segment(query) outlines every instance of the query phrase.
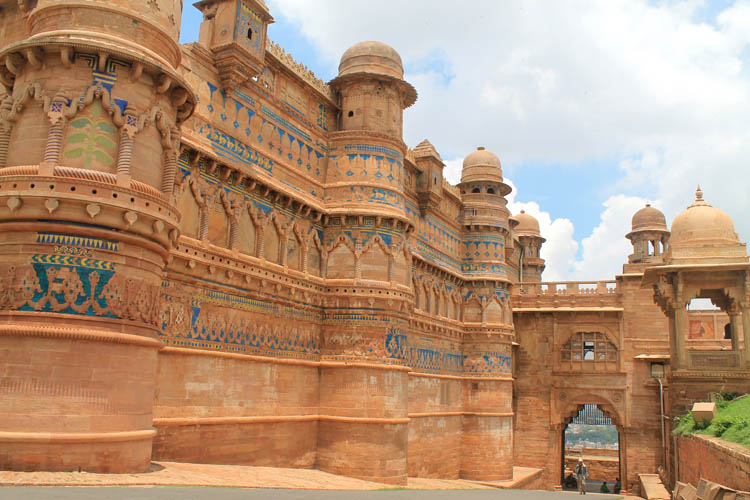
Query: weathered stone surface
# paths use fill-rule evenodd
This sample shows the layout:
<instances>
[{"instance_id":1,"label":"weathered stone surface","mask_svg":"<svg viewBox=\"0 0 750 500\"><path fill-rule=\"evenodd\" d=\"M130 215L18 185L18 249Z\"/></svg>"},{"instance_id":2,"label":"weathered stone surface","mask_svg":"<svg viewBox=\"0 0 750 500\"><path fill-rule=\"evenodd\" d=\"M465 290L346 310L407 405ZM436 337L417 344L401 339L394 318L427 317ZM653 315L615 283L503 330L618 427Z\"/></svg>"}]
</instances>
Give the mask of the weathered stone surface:
<instances>
[{"instance_id":1,"label":"weathered stone surface","mask_svg":"<svg viewBox=\"0 0 750 500\"><path fill-rule=\"evenodd\" d=\"M262 0L206 0L196 4L204 14L199 43L178 46L181 1L172 0L89 2L39 0L30 12L27 2L3 2L0 29L0 397L0 467L15 470L146 471L150 459L310 468L401 485L408 476L512 482L514 465L541 468L527 484L549 488L559 485L564 467L562 434L583 404L597 404L620 430L619 474L626 489L636 487L638 474L653 472L675 452L662 437L660 390L654 371L663 374L665 414L673 416L713 391L746 388L750 356L741 332L750 330L750 266L729 218L699 199L676 222L680 235L671 249L665 217L651 206L636 213L628 237L635 247L622 275L606 282L542 283L544 239L533 216L509 213L500 159L482 147L466 156L460 185L445 182L441 155L427 139L411 150L403 141L403 111L416 101L416 90L405 80L399 53L381 42L363 42L344 52L338 77L326 85L265 35L272 17ZM703 294L716 301L722 313L686 313L685 300ZM704 224L715 215L721 223L714 229Z\"/></svg>"}]
</instances>

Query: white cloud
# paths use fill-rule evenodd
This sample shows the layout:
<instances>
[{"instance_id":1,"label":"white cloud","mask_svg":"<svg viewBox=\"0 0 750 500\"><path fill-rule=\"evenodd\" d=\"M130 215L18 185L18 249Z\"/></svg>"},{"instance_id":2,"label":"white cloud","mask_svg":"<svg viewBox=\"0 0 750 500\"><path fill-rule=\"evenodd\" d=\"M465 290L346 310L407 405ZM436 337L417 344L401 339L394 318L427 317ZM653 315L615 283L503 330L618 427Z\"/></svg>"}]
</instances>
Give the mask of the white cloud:
<instances>
[{"instance_id":1,"label":"white cloud","mask_svg":"<svg viewBox=\"0 0 750 500\"><path fill-rule=\"evenodd\" d=\"M644 207L646 200L636 197L617 195L606 200L603 205L605 209L601 215L600 224L593 230L592 234L582 240L583 258L574 263L572 277L579 280L613 279L613 268L627 262L627 256L632 253L632 244L624 237L623 228L630 229L632 216L638 210Z\"/></svg>"},{"instance_id":2,"label":"white cloud","mask_svg":"<svg viewBox=\"0 0 750 500\"><path fill-rule=\"evenodd\" d=\"M460 156L482 144L499 155L507 172L515 165L542 162L568 165L573 170L578 163L610 161L612 189L607 192L600 223L580 244L582 254L578 262L571 220L556 219L537 204L517 203L539 218L547 241L544 248L548 264L545 279L579 278L604 280L619 272L629 250L626 235L631 215L647 199L657 199L669 222L691 202L696 183L700 183L709 202L731 214L743 240L750 239L750 207L747 169L750 163L750 70L750 0L738 0L718 15L714 25L694 20L703 1L584 0L504 2L485 0L461 5L446 1L371 2L364 0L330 0L324 5L306 0L269 0L271 10L297 22L300 29L317 47L334 72L342 52L357 41L379 39L399 50L407 69L406 77L419 91L419 102L405 113L405 141L413 147L426 136L446 158ZM586 178L577 178L559 192L575 204L577 195L586 190ZM449 162L445 173L453 183L460 174L460 160Z\"/></svg>"}]
</instances>

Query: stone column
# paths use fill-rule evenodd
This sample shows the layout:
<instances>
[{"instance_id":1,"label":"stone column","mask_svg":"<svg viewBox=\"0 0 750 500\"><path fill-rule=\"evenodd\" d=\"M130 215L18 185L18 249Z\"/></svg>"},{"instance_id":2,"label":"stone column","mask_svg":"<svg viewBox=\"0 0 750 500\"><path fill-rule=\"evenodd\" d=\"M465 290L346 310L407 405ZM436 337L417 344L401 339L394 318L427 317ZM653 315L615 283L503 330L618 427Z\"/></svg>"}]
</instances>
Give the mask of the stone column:
<instances>
[{"instance_id":1,"label":"stone column","mask_svg":"<svg viewBox=\"0 0 750 500\"><path fill-rule=\"evenodd\" d=\"M739 307L736 307L727 312L729 316L730 321L731 341L731 346L733 351L739 351L739 340L740 332L743 330L742 325L742 316Z\"/></svg>"},{"instance_id":2,"label":"stone column","mask_svg":"<svg viewBox=\"0 0 750 500\"><path fill-rule=\"evenodd\" d=\"M742 326L744 342L743 359L744 369L750 369L750 303L745 302L742 303L740 308L742 316Z\"/></svg>"},{"instance_id":3,"label":"stone column","mask_svg":"<svg viewBox=\"0 0 750 500\"><path fill-rule=\"evenodd\" d=\"M177 169L177 158L179 154L179 147L180 133L178 127L172 127L170 130L170 149L166 149L164 153L164 166L163 171L161 191L169 197L171 197L174 187Z\"/></svg>"},{"instance_id":4,"label":"stone column","mask_svg":"<svg viewBox=\"0 0 750 500\"><path fill-rule=\"evenodd\" d=\"M619 450L620 466L621 494L626 495L629 489L627 458L627 453L628 449L627 444L627 435L626 428L622 426L617 426L619 435Z\"/></svg>"},{"instance_id":5,"label":"stone column","mask_svg":"<svg viewBox=\"0 0 750 500\"><path fill-rule=\"evenodd\" d=\"M7 159L10 141L10 137L12 129L12 123L6 119L10 113L12 106L12 98L8 95L0 104L0 168L7 166Z\"/></svg>"},{"instance_id":6,"label":"stone column","mask_svg":"<svg viewBox=\"0 0 750 500\"><path fill-rule=\"evenodd\" d=\"M497 336L480 332L468 335L464 340L464 368L465 372L464 393L463 441L461 457L461 478L473 480L492 480L511 479L513 475L513 421L512 402L513 387L510 346L500 342ZM487 367L489 359L492 367Z\"/></svg>"},{"instance_id":7,"label":"stone column","mask_svg":"<svg viewBox=\"0 0 750 500\"><path fill-rule=\"evenodd\" d=\"M125 176L129 184L130 170L132 159L132 155L134 136L137 129L137 119L135 115L135 111L131 106L127 106L123 115L123 124L120 131L120 142L117 161L117 169L116 171L118 176Z\"/></svg>"},{"instance_id":8,"label":"stone column","mask_svg":"<svg viewBox=\"0 0 750 500\"><path fill-rule=\"evenodd\" d=\"M672 355L676 358L672 360L672 364L675 369L681 369L686 367L688 361L687 358L686 345L687 323L687 311L684 306L685 305L678 304L679 307L674 311L674 321L675 351Z\"/></svg>"},{"instance_id":9,"label":"stone column","mask_svg":"<svg viewBox=\"0 0 750 500\"><path fill-rule=\"evenodd\" d=\"M47 141L44 153L44 162L52 167L59 163L66 120L65 113L66 107L66 99L63 95L58 95L52 100L48 114L50 122L47 135Z\"/></svg>"}]
</instances>

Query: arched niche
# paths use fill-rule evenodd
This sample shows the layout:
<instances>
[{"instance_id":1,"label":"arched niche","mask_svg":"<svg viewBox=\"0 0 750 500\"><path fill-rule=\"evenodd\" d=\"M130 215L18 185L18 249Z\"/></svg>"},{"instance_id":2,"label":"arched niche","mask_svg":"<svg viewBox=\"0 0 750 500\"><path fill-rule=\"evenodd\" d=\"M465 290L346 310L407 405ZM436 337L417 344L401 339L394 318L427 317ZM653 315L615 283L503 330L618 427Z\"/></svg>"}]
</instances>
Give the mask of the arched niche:
<instances>
[{"instance_id":1,"label":"arched niche","mask_svg":"<svg viewBox=\"0 0 750 500\"><path fill-rule=\"evenodd\" d=\"M474 297L465 303L464 310L464 321L468 323L482 323L482 307L479 301Z\"/></svg>"},{"instance_id":2,"label":"arched niche","mask_svg":"<svg viewBox=\"0 0 750 500\"><path fill-rule=\"evenodd\" d=\"M161 141L161 133L154 122L149 122L142 130L135 134L134 139L132 153L132 160L130 168L131 176L136 179L158 189L161 185L163 170L162 168L153 168L157 165L161 167L162 163L162 157L164 153Z\"/></svg>"},{"instance_id":3,"label":"arched niche","mask_svg":"<svg viewBox=\"0 0 750 500\"><path fill-rule=\"evenodd\" d=\"M308 240L306 251L306 271L311 274L317 276L321 276L322 255L319 239L311 236Z\"/></svg>"},{"instance_id":4,"label":"arched niche","mask_svg":"<svg viewBox=\"0 0 750 500\"><path fill-rule=\"evenodd\" d=\"M422 285L420 280L415 276L413 280L414 298L415 302L414 305L415 309L419 310L423 310L424 304L424 294Z\"/></svg>"},{"instance_id":5,"label":"arched niche","mask_svg":"<svg viewBox=\"0 0 750 500\"><path fill-rule=\"evenodd\" d=\"M403 249L399 248L394 252L392 264L393 268L393 280L397 283L407 285L409 276L410 268L407 258Z\"/></svg>"},{"instance_id":6,"label":"arched niche","mask_svg":"<svg viewBox=\"0 0 750 500\"><path fill-rule=\"evenodd\" d=\"M221 196L217 195L212 198L208 204L208 239L210 243L216 246L224 248L228 247L230 224L230 220L227 211L227 205Z\"/></svg>"},{"instance_id":7,"label":"arched niche","mask_svg":"<svg viewBox=\"0 0 750 500\"><path fill-rule=\"evenodd\" d=\"M287 234L285 247L286 255L286 263L288 268L299 271L302 270L302 250L301 252L302 243L296 231L290 230Z\"/></svg>"},{"instance_id":8,"label":"arched niche","mask_svg":"<svg viewBox=\"0 0 750 500\"><path fill-rule=\"evenodd\" d=\"M423 283L424 292L424 296L423 294L424 299L423 306L422 310L428 314L432 314L434 309L434 300L431 285L427 282Z\"/></svg>"},{"instance_id":9,"label":"arched niche","mask_svg":"<svg viewBox=\"0 0 750 500\"><path fill-rule=\"evenodd\" d=\"M199 237L200 217L201 208L196 197L199 193L198 187L193 183L197 182L191 178L184 180L180 189L178 190L176 203L178 212L181 214L180 223L180 230L183 235L196 239Z\"/></svg>"},{"instance_id":10,"label":"arched niche","mask_svg":"<svg viewBox=\"0 0 750 500\"><path fill-rule=\"evenodd\" d=\"M14 124L10 138L11 146L8 151L7 166L39 164L43 159L49 127L49 122L42 106L32 101L27 101ZM62 156L60 160L62 164L67 165Z\"/></svg>"},{"instance_id":11,"label":"arched niche","mask_svg":"<svg viewBox=\"0 0 750 500\"><path fill-rule=\"evenodd\" d=\"M382 281L389 281L388 271L389 267L389 256L383 243L378 236L374 236L373 238L364 249L360 259L361 278L365 280Z\"/></svg>"},{"instance_id":12,"label":"arched niche","mask_svg":"<svg viewBox=\"0 0 750 500\"><path fill-rule=\"evenodd\" d=\"M504 314L503 309L501 305L497 299L492 299L487 306L485 312L485 319L487 323L504 323Z\"/></svg>"},{"instance_id":13,"label":"arched niche","mask_svg":"<svg viewBox=\"0 0 750 500\"><path fill-rule=\"evenodd\" d=\"M266 261L276 263L280 263L281 235L273 219L269 219L264 230L264 250L263 255Z\"/></svg>"},{"instance_id":14,"label":"arched niche","mask_svg":"<svg viewBox=\"0 0 750 500\"><path fill-rule=\"evenodd\" d=\"M257 239L257 221L252 215L249 210L241 210L238 220L237 248L239 252L256 257Z\"/></svg>"},{"instance_id":15,"label":"arched niche","mask_svg":"<svg viewBox=\"0 0 750 500\"><path fill-rule=\"evenodd\" d=\"M327 278L332 279L354 279L356 267L355 256L353 249L348 245L344 239L340 239L338 243L328 252L327 269Z\"/></svg>"}]
</instances>

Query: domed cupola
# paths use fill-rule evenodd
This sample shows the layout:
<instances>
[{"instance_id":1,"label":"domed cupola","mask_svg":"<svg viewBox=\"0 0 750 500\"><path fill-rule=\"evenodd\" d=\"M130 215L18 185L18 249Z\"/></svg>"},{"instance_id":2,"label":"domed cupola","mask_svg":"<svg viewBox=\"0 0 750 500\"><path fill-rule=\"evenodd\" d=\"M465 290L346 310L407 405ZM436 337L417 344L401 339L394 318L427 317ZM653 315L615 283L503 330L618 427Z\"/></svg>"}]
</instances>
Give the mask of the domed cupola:
<instances>
[{"instance_id":1,"label":"domed cupola","mask_svg":"<svg viewBox=\"0 0 750 500\"><path fill-rule=\"evenodd\" d=\"M527 213L521 209L520 213L511 217L515 221L514 234L518 236L524 236L541 237L539 223L537 219Z\"/></svg>"},{"instance_id":2,"label":"domed cupola","mask_svg":"<svg viewBox=\"0 0 750 500\"><path fill-rule=\"evenodd\" d=\"M659 263L663 262L663 255L668 243L670 234L666 224L666 220L664 214L659 210L647 203L645 207L637 211L632 217L631 232L625 236L631 241L635 251L628 258L629 263Z\"/></svg>"},{"instance_id":3,"label":"domed cupola","mask_svg":"<svg viewBox=\"0 0 750 500\"><path fill-rule=\"evenodd\" d=\"M730 216L721 210L710 205L703 198L703 193L698 186L695 201L673 220L669 248L666 256L669 264L689 264L747 262L747 254L745 244L740 242L739 238L734 229L734 224Z\"/></svg>"},{"instance_id":4,"label":"domed cupola","mask_svg":"<svg viewBox=\"0 0 750 500\"><path fill-rule=\"evenodd\" d=\"M540 228L538 220L534 217L521 210L518 214L510 217L510 222L514 236L517 240L521 248L519 259L519 273L518 280L525 283L534 282L540 282L542 273L546 267L545 260L541 258L540 253L542 244L546 241L541 235Z\"/></svg>"},{"instance_id":5,"label":"domed cupola","mask_svg":"<svg viewBox=\"0 0 750 500\"><path fill-rule=\"evenodd\" d=\"M331 88L338 93L341 112L340 131L371 131L385 134L399 141L402 141L402 113L404 109L414 104L417 98L417 93L413 86L405 81L401 56L391 47L379 41L364 41L356 44L345 51L340 61L338 76L330 82Z\"/></svg>"},{"instance_id":6,"label":"domed cupola","mask_svg":"<svg viewBox=\"0 0 750 500\"><path fill-rule=\"evenodd\" d=\"M503 228L509 230L508 221L509 213L506 207L507 203L505 196L511 192L510 186L504 183L500 160L496 155L482 147L478 147L476 151L471 153L464 158L461 180L459 186L464 204L463 219L464 226L468 228L486 226Z\"/></svg>"}]
</instances>

